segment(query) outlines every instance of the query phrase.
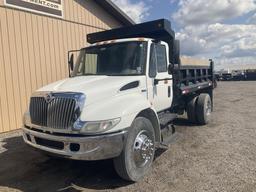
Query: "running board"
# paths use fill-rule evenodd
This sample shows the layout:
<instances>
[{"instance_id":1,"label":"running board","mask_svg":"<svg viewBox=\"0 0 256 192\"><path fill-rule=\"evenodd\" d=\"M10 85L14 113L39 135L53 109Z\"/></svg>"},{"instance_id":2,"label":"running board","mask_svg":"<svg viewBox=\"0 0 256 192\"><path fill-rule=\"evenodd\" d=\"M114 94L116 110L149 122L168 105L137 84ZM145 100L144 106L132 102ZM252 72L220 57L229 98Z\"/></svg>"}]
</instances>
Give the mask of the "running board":
<instances>
[{"instance_id":1,"label":"running board","mask_svg":"<svg viewBox=\"0 0 256 192\"><path fill-rule=\"evenodd\" d=\"M167 112L169 113L164 113L158 114L159 118L160 125L161 131L161 137L162 141L157 144L157 147L160 148L164 149L168 149L168 145L174 141L175 139L175 128L173 124L173 120L177 118L177 114L171 113Z\"/></svg>"},{"instance_id":2,"label":"running board","mask_svg":"<svg viewBox=\"0 0 256 192\"><path fill-rule=\"evenodd\" d=\"M161 132L162 142L159 143L158 147L160 148L167 149L169 148L169 144L174 143L176 141L177 135L175 128L173 124L168 124L165 128L161 129Z\"/></svg>"}]
</instances>

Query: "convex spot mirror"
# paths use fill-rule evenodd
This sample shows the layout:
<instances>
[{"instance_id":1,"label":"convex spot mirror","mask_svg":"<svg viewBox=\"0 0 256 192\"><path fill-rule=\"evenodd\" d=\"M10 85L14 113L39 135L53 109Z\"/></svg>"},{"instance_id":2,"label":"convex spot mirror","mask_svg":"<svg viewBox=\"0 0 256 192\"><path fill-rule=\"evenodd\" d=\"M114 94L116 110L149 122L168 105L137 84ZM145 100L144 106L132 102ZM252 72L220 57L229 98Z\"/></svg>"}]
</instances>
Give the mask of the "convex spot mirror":
<instances>
[{"instance_id":1,"label":"convex spot mirror","mask_svg":"<svg viewBox=\"0 0 256 192\"><path fill-rule=\"evenodd\" d=\"M70 70L73 71L74 67L74 54L72 53L70 57L68 62L69 64Z\"/></svg>"}]
</instances>

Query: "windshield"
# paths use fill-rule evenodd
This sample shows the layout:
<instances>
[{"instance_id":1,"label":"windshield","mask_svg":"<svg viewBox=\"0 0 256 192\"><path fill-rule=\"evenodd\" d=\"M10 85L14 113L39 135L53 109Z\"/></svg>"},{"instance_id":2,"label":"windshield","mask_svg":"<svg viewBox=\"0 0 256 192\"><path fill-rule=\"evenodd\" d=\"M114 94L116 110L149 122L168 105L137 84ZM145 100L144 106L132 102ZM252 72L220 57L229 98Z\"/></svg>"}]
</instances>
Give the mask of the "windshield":
<instances>
[{"instance_id":1,"label":"windshield","mask_svg":"<svg viewBox=\"0 0 256 192\"><path fill-rule=\"evenodd\" d=\"M145 74L146 53L147 49L147 42L125 42L123 43L118 43L89 47L81 50L76 63L74 71L72 76L95 75L114 75L118 76L127 75L141 75Z\"/></svg>"}]
</instances>

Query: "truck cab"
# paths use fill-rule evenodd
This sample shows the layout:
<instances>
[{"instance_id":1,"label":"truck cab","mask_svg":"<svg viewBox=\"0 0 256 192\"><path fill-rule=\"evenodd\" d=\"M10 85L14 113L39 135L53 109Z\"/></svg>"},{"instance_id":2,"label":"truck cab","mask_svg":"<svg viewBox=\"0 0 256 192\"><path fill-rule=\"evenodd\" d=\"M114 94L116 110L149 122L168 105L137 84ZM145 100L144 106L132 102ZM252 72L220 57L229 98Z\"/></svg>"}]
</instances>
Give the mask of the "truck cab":
<instances>
[{"instance_id":1,"label":"truck cab","mask_svg":"<svg viewBox=\"0 0 256 192\"><path fill-rule=\"evenodd\" d=\"M119 90L122 94L135 91L150 102L156 111L162 111L171 107L172 101L172 74L168 72L168 66L170 65L168 55L168 44L164 42L160 41L156 43L153 39L143 38L130 38L95 44L87 48L81 50L72 75L72 78L84 76L89 78L100 77L104 77L105 81L99 81L99 86L107 86L107 81L110 80L110 87L106 90L109 90L113 85L113 81L117 82Z\"/></svg>"},{"instance_id":2,"label":"truck cab","mask_svg":"<svg viewBox=\"0 0 256 192\"><path fill-rule=\"evenodd\" d=\"M153 161L155 150L162 147L167 148L168 142L173 137L175 130L172 121L180 114L187 112L189 120L194 123L203 124L208 123L213 104L212 92L213 64L207 67L197 67L181 68L179 61L178 47L175 43L175 37L168 20L158 20L151 22L140 24L125 28L114 29L109 31L94 33L87 36L88 41L91 45L78 51L78 56L75 63L73 53L69 57L69 63L70 77L40 88L31 96L29 109L24 115L23 139L26 143L36 148L51 154L78 160L97 160L113 158L116 171L122 178L132 181L138 181L147 173Z\"/></svg>"}]
</instances>

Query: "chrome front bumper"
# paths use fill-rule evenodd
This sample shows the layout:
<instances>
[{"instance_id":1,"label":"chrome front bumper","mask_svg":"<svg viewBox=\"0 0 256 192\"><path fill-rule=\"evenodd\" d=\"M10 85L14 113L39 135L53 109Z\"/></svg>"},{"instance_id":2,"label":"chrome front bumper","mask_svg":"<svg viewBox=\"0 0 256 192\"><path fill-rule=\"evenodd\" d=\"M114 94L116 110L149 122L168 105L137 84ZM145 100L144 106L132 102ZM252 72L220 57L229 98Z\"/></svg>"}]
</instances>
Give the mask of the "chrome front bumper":
<instances>
[{"instance_id":1,"label":"chrome front bumper","mask_svg":"<svg viewBox=\"0 0 256 192\"><path fill-rule=\"evenodd\" d=\"M98 135L96 136L64 136L59 136L41 132L35 131L27 128L23 128L23 138L26 143L35 148L61 156L65 158L80 160L98 160L107 159L119 156L123 149L123 148L127 133L127 131L118 132L118 133Z\"/></svg>"}]
</instances>

